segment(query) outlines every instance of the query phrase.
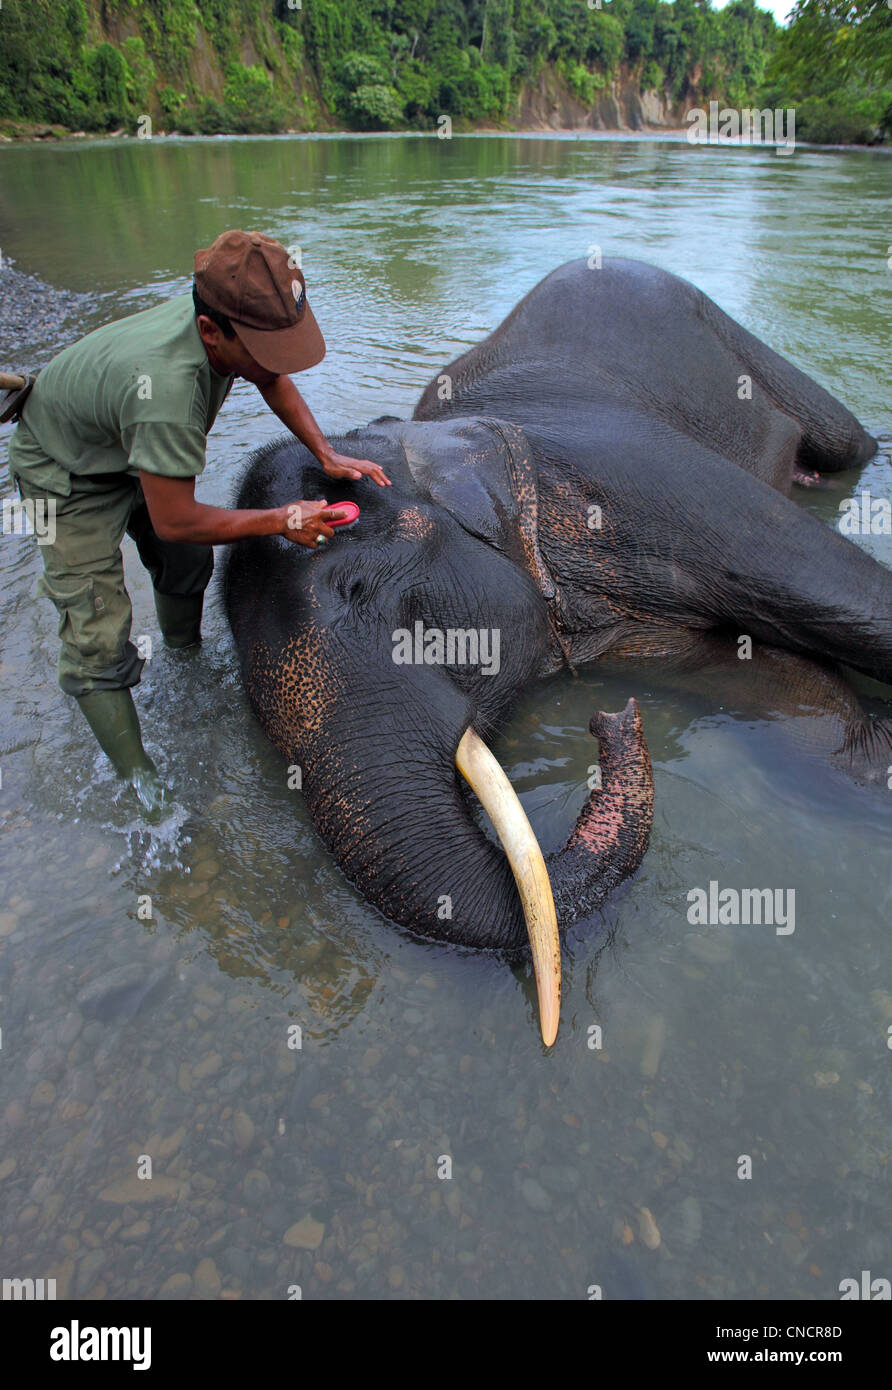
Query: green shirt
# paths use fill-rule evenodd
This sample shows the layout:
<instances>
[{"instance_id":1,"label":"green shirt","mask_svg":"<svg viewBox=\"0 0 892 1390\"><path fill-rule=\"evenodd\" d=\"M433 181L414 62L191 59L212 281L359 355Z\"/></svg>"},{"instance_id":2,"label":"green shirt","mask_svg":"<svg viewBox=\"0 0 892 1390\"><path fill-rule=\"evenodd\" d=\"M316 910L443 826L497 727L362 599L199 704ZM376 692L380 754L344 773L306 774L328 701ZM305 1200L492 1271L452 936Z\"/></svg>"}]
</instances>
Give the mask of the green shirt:
<instances>
[{"instance_id":1,"label":"green shirt","mask_svg":"<svg viewBox=\"0 0 892 1390\"><path fill-rule=\"evenodd\" d=\"M39 375L23 410L22 423L9 441L9 463L15 472L26 473L34 484L65 496L71 493L71 476L144 471L176 478L196 477L204 469L206 437L232 384L233 376L222 376L211 368L196 323L191 293L99 328L59 353Z\"/></svg>"}]
</instances>

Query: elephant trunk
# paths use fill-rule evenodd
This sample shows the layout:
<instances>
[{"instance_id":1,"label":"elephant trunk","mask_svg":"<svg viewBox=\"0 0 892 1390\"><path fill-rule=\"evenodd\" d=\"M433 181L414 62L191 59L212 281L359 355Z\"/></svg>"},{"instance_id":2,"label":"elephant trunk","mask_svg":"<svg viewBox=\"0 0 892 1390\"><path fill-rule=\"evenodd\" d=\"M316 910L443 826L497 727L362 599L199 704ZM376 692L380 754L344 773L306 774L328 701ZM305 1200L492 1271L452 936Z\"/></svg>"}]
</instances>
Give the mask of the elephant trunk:
<instances>
[{"instance_id":1,"label":"elephant trunk","mask_svg":"<svg viewBox=\"0 0 892 1390\"><path fill-rule=\"evenodd\" d=\"M457 774L459 764L491 810L495 805L472 766L469 746L480 752L472 701L446 678L429 670L407 676L424 684L413 694L402 685L397 699L367 679L361 703L338 698L338 709L349 708L355 722L344 725L333 705L325 718L302 721L288 733L264 721L280 747L304 766L304 795L317 828L344 873L382 913L418 937L521 956L532 943L542 1006L543 1038L552 1042L557 1025L560 951L557 930L596 908L613 887L636 868L646 848L652 815L651 769L637 709L632 701L622 715L598 715L591 726L601 743L603 774L565 847L549 861L557 917L549 920L548 874L537 847L528 838L509 803L514 794L501 798L508 811L496 809L493 820L507 854L476 824Z\"/></svg>"},{"instance_id":2,"label":"elephant trunk","mask_svg":"<svg viewBox=\"0 0 892 1390\"><path fill-rule=\"evenodd\" d=\"M637 869L647 849L653 817L654 797L652 770L637 703L631 698L621 714L597 713L590 721L590 732L599 740L600 756L597 782L565 846L547 860L559 921L565 927L598 908L610 892Z\"/></svg>"}]
</instances>

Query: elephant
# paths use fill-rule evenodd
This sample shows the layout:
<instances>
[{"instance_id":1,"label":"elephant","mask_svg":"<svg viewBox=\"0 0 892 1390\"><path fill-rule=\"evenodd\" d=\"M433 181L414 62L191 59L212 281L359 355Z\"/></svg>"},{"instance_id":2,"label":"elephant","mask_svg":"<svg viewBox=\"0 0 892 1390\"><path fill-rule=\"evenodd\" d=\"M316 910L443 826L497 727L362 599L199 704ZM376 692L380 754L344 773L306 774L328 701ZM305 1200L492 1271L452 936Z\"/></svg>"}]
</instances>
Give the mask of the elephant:
<instances>
[{"instance_id":1,"label":"elephant","mask_svg":"<svg viewBox=\"0 0 892 1390\"><path fill-rule=\"evenodd\" d=\"M305 550L277 536L244 541L230 551L224 571L224 600L251 706L269 738L302 772L303 791L313 822L343 872L384 915L416 937L517 956L532 947L544 1041L554 1041L559 1006L561 931L592 912L640 866L653 816L653 778L636 701L619 714L595 713L590 726L600 745L599 774L565 846L544 858L505 777L486 747L531 681L592 662L652 658L685 681L714 680L733 667L743 682L740 641L752 646L750 703L756 713L794 712L819 751L862 781L881 776L892 759L892 723L866 713L841 670L844 664L886 683L892 681L892 573L791 500L792 485L867 461L877 444L842 404L728 317L693 285L651 265L621 259L565 264L546 276L485 340L436 374L408 421L387 414L337 440L338 451L379 461L394 485L362 492L360 519L320 550ZM239 508L280 507L296 497L354 498L355 484L327 479L307 448L291 438L273 441L252 455L237 494ZM502 848L485 834L457 767L493 821Z\"/></svg>"}]
</instances>

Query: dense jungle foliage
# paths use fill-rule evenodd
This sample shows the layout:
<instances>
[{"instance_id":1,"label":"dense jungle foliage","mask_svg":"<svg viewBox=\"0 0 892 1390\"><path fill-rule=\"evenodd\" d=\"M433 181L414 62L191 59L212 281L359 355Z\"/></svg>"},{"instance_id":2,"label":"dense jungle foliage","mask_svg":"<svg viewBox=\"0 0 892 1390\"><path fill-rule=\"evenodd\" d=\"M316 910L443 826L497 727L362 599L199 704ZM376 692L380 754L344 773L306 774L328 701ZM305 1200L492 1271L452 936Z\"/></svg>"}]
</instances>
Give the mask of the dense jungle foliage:
<instances>
[{"instance_id":1,"label":"dense jungle foliage","mask_svg":"<svg viewBox=\"0 0 892 1390\"><path fill-rule=\"evenodd\" d=\"M787 31L750 0L735 0L719 11L703 0L338 0L4 0L0 12L0 122L53 123L74 131L137 130L148 115L157 128L209 133L315 129L431 129L444 114L461 127L517 124L522 98L547 71L586 108L620 75L642 91L654 90L678 111L714 98L731 105L795 105L798 136L820 140L878 140L892 121L892 10L885 0L800 0Z\"/></svg>"}]
</instances>

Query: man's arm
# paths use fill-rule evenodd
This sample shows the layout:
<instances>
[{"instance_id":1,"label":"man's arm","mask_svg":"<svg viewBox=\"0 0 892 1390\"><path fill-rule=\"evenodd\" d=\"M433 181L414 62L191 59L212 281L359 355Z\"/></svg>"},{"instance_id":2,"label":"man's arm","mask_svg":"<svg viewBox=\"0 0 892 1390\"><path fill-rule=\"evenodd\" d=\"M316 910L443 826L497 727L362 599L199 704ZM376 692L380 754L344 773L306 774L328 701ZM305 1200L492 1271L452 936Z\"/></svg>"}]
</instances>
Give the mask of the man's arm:
<instances>
[{"instance_id":1,"label":"man's arm","mask_svg":"<svg viewBox=\"0 0 892 1390\"><path fill-rule=\"evenodd\" d=\"M139 477L154 530L161 540L215 545L229 543L248 537L279 535L310 548L316 548L320 538L331 539L333 532L327 522L338 515L338 506L327 507L326 502L295 502L279 508L248 510L227 509L201 504L195 498L195 478L176 478L140 471Z\"/></svg>"},{"instance_id":2,"label":"man's arm","mask_svg":"<svg viewBox=\"0 0 892 1390\"><path fill-rule=\"evenodd\" d=\"M380 486L389 486L390 482L380 465L368 460L357 460L349 456L335 453L317 424L307 404L303 399L289 376L284 374L276 377L269 385L258 385L258 389L269 407L295 436L315 455L328 475L335 478L345 477L357 480L366 474Z\"/></svg>"}]
</instances>

